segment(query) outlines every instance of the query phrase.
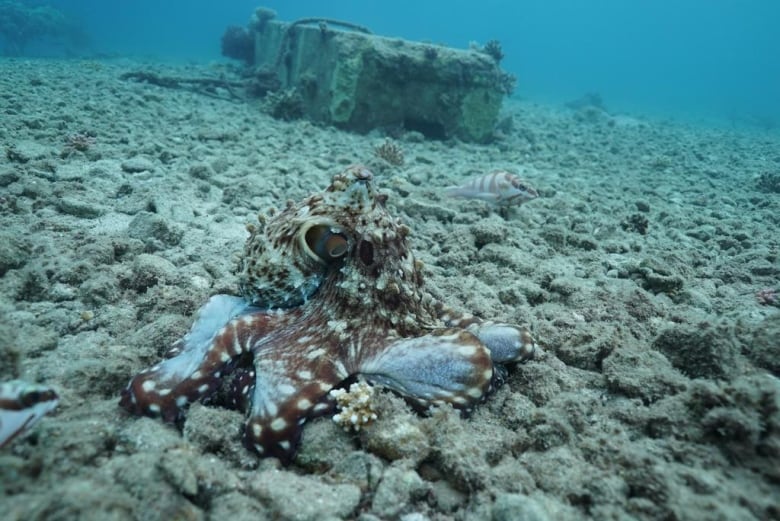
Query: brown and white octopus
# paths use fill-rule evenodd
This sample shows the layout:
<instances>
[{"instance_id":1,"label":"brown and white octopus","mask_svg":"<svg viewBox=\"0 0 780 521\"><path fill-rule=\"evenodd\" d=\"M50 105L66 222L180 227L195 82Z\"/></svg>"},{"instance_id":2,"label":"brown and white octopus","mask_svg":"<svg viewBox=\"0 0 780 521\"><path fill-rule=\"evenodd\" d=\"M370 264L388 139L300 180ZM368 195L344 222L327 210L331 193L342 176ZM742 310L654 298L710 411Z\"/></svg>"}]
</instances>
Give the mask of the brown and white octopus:
<instances>
[{"instance_id":1,"label":"brown and white octopus","mask_svg":"<svg viewBox=\"0 0 780 521\"><path fill-rule=\"evenodd\" d=\"M181 420L188 404L227 389L227 405L246 411L245 445L263 456L275 456L287 464L294 456L305 421L334 407L329 391L357 380L391 389L421 409L445 403L466 411L485 398L501 380L502 364L530 359L536 347L528 330L514 325L495 323L448 310L424 288L421 266L408 246L409 229L385 209L386 196L375 189L372 172L362 166L353 166L334 176L330 187L297 203L289 202L283 211L259 217L260 226L252 227L239 266L241 296L215 295L201 308L191 330L169 350L165 360L137 374L122 393L120 405L136 415L160 416L169 423Z\"/></svg>"}]
</instances>

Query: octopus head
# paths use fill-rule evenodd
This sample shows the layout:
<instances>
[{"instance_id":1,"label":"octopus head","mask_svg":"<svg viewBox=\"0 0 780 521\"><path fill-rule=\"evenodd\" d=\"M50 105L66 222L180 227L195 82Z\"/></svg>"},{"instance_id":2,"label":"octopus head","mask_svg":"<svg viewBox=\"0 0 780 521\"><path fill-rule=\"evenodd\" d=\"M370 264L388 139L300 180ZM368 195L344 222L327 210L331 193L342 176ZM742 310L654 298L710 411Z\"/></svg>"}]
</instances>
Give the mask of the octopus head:
<instances>
[{"instance_id":1,"label":"octopus head","mask_svg":"<svg viewBox=\"0 0 780 521\"><path fill-rule=\"evenodd\" d=\"M328 189L296 203L290 202L282 212L259 216L260 226L252 226L238 269L242 294L254 305L266 308L287 308L301 305L316 293L326 280L342 279L344 288L353 289L356 295L367 288L364 280L401 277L414 278L415 266L405 240L409 229L389 216L384 207L386 196L376 191L373 185L373 174L363 166L352 166L334 177ZM390 272L386 269L389 258L404 265ZM355 284L354 288L348 284L351 279Z\"/></svg>"}]
</instances>

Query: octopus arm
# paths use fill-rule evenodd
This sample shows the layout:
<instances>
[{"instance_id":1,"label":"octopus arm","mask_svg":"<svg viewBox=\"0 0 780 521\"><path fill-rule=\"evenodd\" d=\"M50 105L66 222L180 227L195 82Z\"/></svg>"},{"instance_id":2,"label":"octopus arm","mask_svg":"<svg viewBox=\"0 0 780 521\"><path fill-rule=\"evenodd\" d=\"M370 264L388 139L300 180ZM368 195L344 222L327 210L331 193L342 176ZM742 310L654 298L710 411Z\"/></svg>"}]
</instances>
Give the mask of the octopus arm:
<instances>
[{"instance_id":1,"label":"octopus arm","mask_svg":"<svg viewBox=\"0 0 780 521\"><path fill-rule=\"evenodd\" d=\"M483 398L490 391L493 374L493 364L490 357L490 352L474 334L460 329L443 329L424 336L399 339L377 351L376 355L363 360L358 373L371 382L391 389L424 407L448 403L457 408L468 409Z\"/></svg>"},{"instance_id":2,"label":"octopus arm","mask_svg":"<svg viewBox=\"0 0 780 521\"><path fill-rule=\"evenodd\" d=\"M487 322L473 323L468 329L490 350L490 356L494 363L504 363L524 361L533 357L536 347L533 337L527 329L512 325Z\"/></svg>"},{"instance_id":3,"label":"octopus arm","mask_svg":"<svg viewBox=\"0 0 780 521\"><path fill-rule=\"evenodd\" d=\"M254 360L255 383L250 395L250 405L243 443L262 456L275 456L287 465L296 453L304 423L311 417L324 413L332 407L327 393L348 376L340 365L329 357L322 348L311 346L299 351L290 349L289 343L297 341L292 337L288 338L273 338L265 347L256 346Z\"/></svg>"},{"instance_id":4,"label":"octopus arm","mask_svg":"<svg viewBox=\"0 0 780 521\"><path fill-rule=\"evenodd\" d=\"M57 406L59 398L54 390L45 386L16 380L8 382L0 383L0 449L6 446L18 436L23 433L36 423L45 415Z\"/></svg>"},{"instance_id":5,"label":"octopus arm","mask_svg":"<svg viewBox=\"0 0 780 521\"><path fill-rule=\"evenodd\" d=\"M130 412L139 415L162 416L163 420L171 422L179 419L185 406L209 394L215 390L226 367L231 361L250 349L254 339L271 329L276 319L276 314L263 311L248 305L244 299L225 295L215 295L202 307L189 333L175 345L169 353L172 357L136 375L122 393L120 405Z\"/></svg>"},{"instance_id":6,"label":"octopus arm","mask_svg":"<svg viewBox=\"0 0 780 521\"><path fill-rule=\"evenodd\" d=\"M464 328L471 332L479 338L491 352L491 358L495 364L523 361L533 358L536 349L536 345L532 336L527 329L518 326L487 321L475 316L458 312L437 301L434 311L437 317L448 327Z\"/></svg>"}]
</instances>

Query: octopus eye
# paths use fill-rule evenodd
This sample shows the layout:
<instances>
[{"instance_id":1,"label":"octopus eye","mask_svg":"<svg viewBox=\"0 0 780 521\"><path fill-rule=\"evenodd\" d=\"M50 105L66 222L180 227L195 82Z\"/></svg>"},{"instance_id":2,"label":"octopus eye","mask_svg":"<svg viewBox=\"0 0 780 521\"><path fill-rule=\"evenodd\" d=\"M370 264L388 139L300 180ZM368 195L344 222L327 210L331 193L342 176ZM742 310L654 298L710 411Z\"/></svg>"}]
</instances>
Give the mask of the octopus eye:
<instances>
[{"instance_id":1,"label":"octopus eye","mask_svg":"<svg viewBox=\"0 0 780 521\"><path fill-rule=\"evenodd\" d=\"M326 263L330 262L344 256L348 249L348 241L346 236L338 230L328 225L317 225L308 229L305 234L305 240L306 244L313 254Z\"/></svg>"},{"instance_id":2,"label":"octopus eye","mask_svg":"<svg viewBox=\"0 0 780 521\"><path fill-rule=\"evenodd\" d=\"M358 255L361 261L367 266L373 265L374 257L374 248L372 243L364 240L359 243L358 249Z\"/></svg>"}]
</instances>

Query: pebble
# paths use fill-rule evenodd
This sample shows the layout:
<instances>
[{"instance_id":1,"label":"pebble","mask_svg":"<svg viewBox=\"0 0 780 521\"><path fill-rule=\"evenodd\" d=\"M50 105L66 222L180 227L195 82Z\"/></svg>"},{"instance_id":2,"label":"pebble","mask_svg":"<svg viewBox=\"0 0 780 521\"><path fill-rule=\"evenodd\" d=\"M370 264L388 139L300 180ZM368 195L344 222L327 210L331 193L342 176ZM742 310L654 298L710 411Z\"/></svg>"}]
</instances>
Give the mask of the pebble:
<instances>
[{"instance_id":1,"label":"pebble","mask_svg":"<svg viewBox=\"0 0 780 521\"><path fill-rule=\"evenodd\" d=\"M11 234L8 233L0 235L0 276L3 276L8 270L20 268L26 263L29 258L29 251L27 247L19 238L15 237Z\"/></svg>"},{"instance_id":2,"label":"pebble","mask_svg":"<svg viewBox=\"0 0 780 521\"><path fill-rule=\"evenodd\" d=\"M34 159L43 159L49 154L50 150L49 148L34 141L21 141L16 143L7 149L6 155L9 161L20 163L26 163Z\"/></svg>"},{"instance_id":3,"label":"pebble","mask_svg":"<svg viewBox=\"0 0 780 521\"><path fill-rule=\"evenodd\" d=\"M154 170L154 165L151 160L142 156L134 156L134 157L127 159L121 163L121 167L124 172L131 173L137 173Z\"/></svg>"},{"instance_id":4,"label":"pebble","mask_svg":"<svg viewBox=\"0 0 780 521\"><path fill-rule=\"evenodd\" d=\"M57 202L57 210L61 213L81 218L85 218L89 219L96 218L102 215L106 212L105 208L95 204L70 197L62 197Z\"/></svg>"},{"instance_id":5,"label":"pebble","mask_svg":"<svg viewBox=\"0 0 780 521\"><path fill-rule=\"evenodd\" d=\"M170 283L175 279L177 271L175 265L166 259L152 254L140 254L134 259L132 270L133 274L131 286L138 291L142 292L155 285L161 282L166 283Z\"/></svg>"},{"instance_id":6,"label":"pebble","mask_svg":"<svg viewBox=\"0 0 780 521\"><path fill-rule=\"evenodd\" d=\"M358 486L350 484L326 484L319 478L294 474L293 472L271 470L255 474L248 486L248 493L258 499L272 512L272 519L294 519L298 521L308 521L351 518L359 504L362 495Z\"/></svg>"},{"instance_id":7,"label":"pebble","mask_svg":"<svg viewBox=\"0 0 780 521\"><path fill-rule=\"evenodd\" d=\"M161 250L165 246L174 246L180 243L183 236L183 231L173 226L165 219L160 215L148 212L141 212L132 220L128 226L128 235L132 238L140 239L148 246L153 246Z\"/></svg>"},{"instance_id":8,"label":"pebble","mask_svg":"<svg viewBox=\"0 0 780 521\"><path fill-rule=\"evenodd\" d=\"M519 494L501 494L496 498L492 512L492 517L493 521L548 521L550 518L543 508L537 501L530 497Z\"/></svg>"},{"instance_id":9,"label":"pebble","mask_svg":"<svg viewBox=\"0 0 780 521\"><path fill-rule=\"evenodd\" d=\"M395 518L414 499L418 499L427 493L427 486L420 476L413 470L400 467L391 467L386 470L373 498L372 507L373 513L384 519Z\"/></svg>"}]
</instances>

